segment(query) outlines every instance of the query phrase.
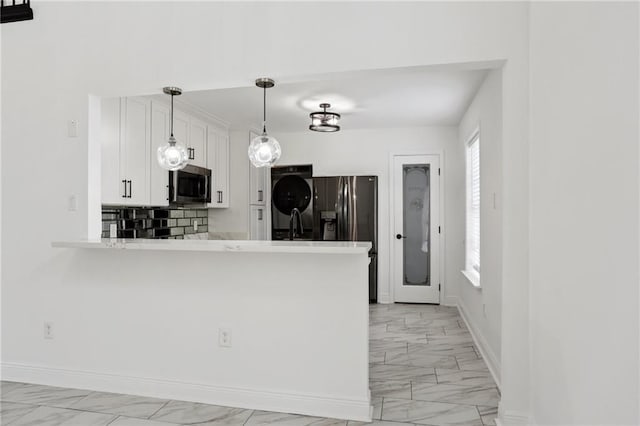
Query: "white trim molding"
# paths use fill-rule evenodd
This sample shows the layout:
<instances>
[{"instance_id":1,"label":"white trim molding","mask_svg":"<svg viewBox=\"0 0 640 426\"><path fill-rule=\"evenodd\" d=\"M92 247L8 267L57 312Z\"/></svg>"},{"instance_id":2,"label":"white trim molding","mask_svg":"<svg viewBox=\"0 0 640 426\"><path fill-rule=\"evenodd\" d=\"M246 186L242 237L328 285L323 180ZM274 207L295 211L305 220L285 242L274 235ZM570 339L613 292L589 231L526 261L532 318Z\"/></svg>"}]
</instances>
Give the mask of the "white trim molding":
<instances>
[{"instance_id":1,"label":"white trim molding","mask_svg":"<svg viewBox=\"0 0 640 426\"><path fill-rule=\"evenodd\" d=\"M465 270L461 270L462 275L464 276L469 283L470 284L476 289L481 290L481 283L480 285L479 277L474 276L474 274L470 272Z\"/></svg>"},{"instance_id":2,"label":"white trim molding","mask_svg":"<svg viewBox=\"0 0 640 426\"><path fill-rule=\"evenodd\" d=\"M441 305L446 306L453 307L457 307L458 305L458 298L457 296L447 295L448 296L444 296L441 300Z\"/></svg>"},{"instance_id":3,"label":"white trim molding","mask_svg":"<svg viewBox=\"0 0 640 426\"><path fill-rule=\"evenodd\" d=\"M276 392L266 390L207 385L202 384L82 371L53 368L14 363L1 363L1 374L3 380L116 393L131 394L149 397L196 402L240 408L299 414L370 422L372 411L370 400L353 400L338 398L334 396Z\"/></svg>"},{"instance_id":4,"label":"white trim molding","mask_svg":"<svg viewBox=\"0 0 640 426\"><path fill-rule=\"evenodd\" d=\"M445 183L446 165L445 150L438 150L426 152L411 150L399 152L394 151L389 153L388 174L389 200L392 200L395 189L394 185L395 183L395 158L400 157L433 156L438 158L438 223L440 231L437 233L439 246L438 253L438 269L440 290L438 296L438 304L447 305L446 299L444 295L447 290L446 261L446 213L445 209L446 201ZM394 283L395 253L393 248L395 243L394 210L392 207L389 212L389 257L388 262L389 269L388 274L388 303L397 303L395 287Z\"/></svg>"},{"instance_id":5,"label":"white trim molding","mask_svg":"<svg viewBox=\"0 0 640 426\"><path fill-rule=\"evenodd\" d=\"M490 372L499 389L501 389L501 378L500 374L501 370L501 364L497 357L489 345L484 336L481 332L469 319L468 311L461 299L458 299L457 305L462 318L470 332L475 343L487 365Z\"/></svg>"},{"instance_id":6,"label":"white trim molding","mask_svg":"<svg viewBox=\"0 0 640 426\"><path fill-rule=\"evenodd\" d=\"M525 426L530 424L529 417L526 413L511 411L507 411L499 414L499 415L495 420L497 426Z\"/></svg>"}]
</instances>

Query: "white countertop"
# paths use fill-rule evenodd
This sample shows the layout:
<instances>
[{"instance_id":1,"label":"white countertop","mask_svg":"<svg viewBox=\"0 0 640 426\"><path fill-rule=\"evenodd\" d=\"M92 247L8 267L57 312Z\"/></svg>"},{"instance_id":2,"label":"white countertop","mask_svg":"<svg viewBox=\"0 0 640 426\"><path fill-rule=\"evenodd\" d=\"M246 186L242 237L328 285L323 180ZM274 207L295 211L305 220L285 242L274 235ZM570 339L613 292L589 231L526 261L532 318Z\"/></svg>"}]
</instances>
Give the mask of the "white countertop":
<instances>
[{"instance_id":1,"label":"white countertop","mask_svg":"<svg viewBox=\"0 0 640 426\"><path fill-rule=\"evenodd\" d=\"M182 251L240 252L251 253L306 253L329 254L367 254L371 247L371 242L327 241L268 241L246 240L173 240L151 239L102 239L100 240L72 241L60 241L52 242L52 247L59 248L104 249L147 250Z\"/></svg>"}]
</instances>

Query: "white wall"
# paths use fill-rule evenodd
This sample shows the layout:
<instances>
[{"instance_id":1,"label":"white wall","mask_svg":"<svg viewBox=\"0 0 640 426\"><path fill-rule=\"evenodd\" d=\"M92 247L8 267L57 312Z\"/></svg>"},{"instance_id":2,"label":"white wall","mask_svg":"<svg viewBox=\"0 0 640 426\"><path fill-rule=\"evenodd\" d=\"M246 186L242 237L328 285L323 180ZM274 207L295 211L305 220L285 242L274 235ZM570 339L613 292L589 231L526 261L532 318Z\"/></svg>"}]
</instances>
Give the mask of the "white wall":
<instances>
[{"instance_id":1,"label":"white wall","mask_svg":"<svg viewBox=\"0 0 640 426\"><path fill-rule=\"evenodd\" d=\"M458 148L464 161L468 141L477 129L480 128L481 241L481 290L475 287L459 272L465 267L464 258L458 265L455 277L459 287L459 298L458 302L466 317L489 365L499 382L500 371L502 296L502 216L501 211L502 177L502 89L501 69L490 71L460 123L458 135ZM465 193L465 180L461 179L461 186L454 189L462 207L457 213L462 216L464 229Z\"/></svg>"},{"instance_id":2,"label":"white wall","mask_svg":"<svg viewBox=\"0 0 640 426\"><path fill-rule=\"evenodd\" d=\"M259 76L268 75L280 81L310 74L384 68L504 60L503 87L504 125L503 249L503 291L502 412L529 413L528 256L528 5L523 3L333 3L330 33L326 31L326 4L316 3L165 3L43 3L34 4L36 20L2 26L2 235L2 362L28 363L30 348L40 345L44 361L53 351L42 342L42 321L73 317L79 324L92 322L99 313L83 309L83 299L112 291L108 287L82 292L64 286L65 272L81 266L73 256L63 264L49 244L53 240L82 238L87 235L88 221L98 221L97 209L88 206L88 93L104 96L156 94L169 83L190 90L245 86ZM318 55L312 47L321 33L333 48L331 55ZM79 121L79 138L69 139L65 134L68 119ZM66 208L69 194L78 196L78 212L69 212ZM71 338L79 338L92 332L87 326ZM24 173L25 162L14 159L28 159L30 173ZM130 316L124 320L139 321L138 317Z\"/></svg>"},{"instance_id":3,"label":"white wall","mask_svg":"<svg viewBox=\"0 0 640 426\"><path fill-rule=\"evenodd\" d=\"M452 298L456 291L449 285L449 277L453 276L461 258L460 231L463 227L455 213L463 208L456 196L453 189L463 173L463 160L457 147L457 129L453 127L423 127L421 128L388 128L361 130L342 130L336 133L301 132L274 134L282 146L282 156L278 164L282 165L301 164L312 164L314 176L363 175L375 175L379 177L378 184L378 300L384 303L393 302L390 290L390 208L391 203L389 191L390 169L390 154L441 154L442 181L444 209L443 232L441 248L446 262L444 270L441 274L443 287L441 297L442 303L456 303ZM344 118L343 128L348 126L348 119Z\"/></svg>"},{"instance_id":4,"label":"white wall","mask_svg":"<svg viewBox=\"0 0 640 426\"><path fill-rule=\"evenodd\" d=\"M596 3L583 4L534 3L531 7L531 263L532 413L536 424L636 425L640 423L638 415L638 216L638 117L639 38L637 3Z\"/></svg>"},{"instance_id":5,"label":"white wall","mask_svg":"<svg viewBox=\"0 0 640 426\"><path fill-rule=\"evenodd\" d=\"M3 379L134 394L170 399L196 401L211 404L361 420L369 420L370 410L368 379L368 258L366 253L340 254L215 252L102 249L55 249L53 263L47 270L59 279L51 294L64 294L71 298L67 312L58 312L58 303L42 303L43 313L32 317L24 305L5 306L6 314L24 322L24 335L4 334L6 348L12 357L3 356ZM231 330L231 347L219 347L218 331L221 327ZM53 321L54 340L43 340L42 318Z\"/></svg>"}]
</instances>

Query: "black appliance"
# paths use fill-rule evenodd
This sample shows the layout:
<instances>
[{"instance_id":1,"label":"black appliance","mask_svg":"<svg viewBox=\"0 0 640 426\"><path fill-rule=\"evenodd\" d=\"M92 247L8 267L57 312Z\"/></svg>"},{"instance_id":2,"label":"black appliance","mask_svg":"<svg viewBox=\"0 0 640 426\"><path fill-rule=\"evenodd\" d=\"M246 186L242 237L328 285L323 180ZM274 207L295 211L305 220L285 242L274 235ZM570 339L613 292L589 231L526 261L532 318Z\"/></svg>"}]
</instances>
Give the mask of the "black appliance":
<instances>
[{"instance_id":1,"label":"black appliance","mask_svg":"<svg viewBox=\"0 0 640 426\"><path fill-rule=\"evenodd\" d=\"M169 200L171 205L200 204L210 203L211 199L211 179L212 173L210 169L200 167L192 165L187 165L184 169L169 172Z\"/></svg>"},{"instance_id":2,"label":"black appliance","mask_svg":"<svg viewBox=\"0 0 640 426\"><path fill-rule=\"evenodd\" d=\"M271 193L272 205L272 240L296 239L309 240L313 239L313 192L312 165L293 165L289 166L272 167L271 172L272 189Z\"/></svg>"},{"instance_id":3,"label":"black appliance","mask_svg":"<svg viewBox=\"0 0 640 426\"><path fill-rule=\"evenodd\" d=\"M372 243L372 247L369 253L371 260L369 266L369 298L371 302L377 302L377 213L378 209L377 190L377 176L336 176L334 177L313 177L314 200L313 213L314 240L359 241L368 241Z\"/></svg>"}]
</instances>

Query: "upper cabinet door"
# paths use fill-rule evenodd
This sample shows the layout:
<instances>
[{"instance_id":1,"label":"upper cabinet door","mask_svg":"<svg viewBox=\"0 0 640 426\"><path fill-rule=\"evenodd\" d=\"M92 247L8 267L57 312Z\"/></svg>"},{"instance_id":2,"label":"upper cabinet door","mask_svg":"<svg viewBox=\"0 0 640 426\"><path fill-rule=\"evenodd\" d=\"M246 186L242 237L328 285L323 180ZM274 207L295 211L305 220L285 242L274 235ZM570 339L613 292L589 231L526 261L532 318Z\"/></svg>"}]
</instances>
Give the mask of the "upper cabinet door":
<instances>
[{"instance_id":1,"label":"upper cabinet door","mask_svg":"<svg viewBox=\"0 0 640 426\"><path fill-rule=\"evenodd\" d=\"M227 132L218 132L218 138L216 142L217 154L216 169L216 180L215 185L216 193L221 194L221 200L218 207L229 207L229 137Z\"/></svg>"},{"instance_id":2,"label":"upper cabinet door","mask_svg":"<svg viewBox=\"0 0 640 426\"><path fill-rule=\"evenodd\" d=\"M160 166L157 159L157 152L158 148L166 144L170 136L170 109L165 105L152 100L151 109L151 146L149 158L151 171L150 190L150 204L153 206L167 206L169 203L169 172Z\"/></svg>"},{"instance_id":3,"label":"upper cabinet door","mask_svg":"<svg viewBox=\"0 0 640 426\"><path fill-rule=\"evenodd\" d=\"M267 175L270 171L270 168L266 167L261 167L259 168L255 167L251 164L249 164L250 176L249 175L250 185L250 205L266 205L267 193L267 183L269 179ZM258 136L258 135L250 131L250 137L249 141Z\"/></svg>"},{"instance_id":4,"label":"upper cabinet door","mask_svg":"<svg viewBox=\"0 0 640 426\"><path fill-rule=\"evenodd\" d=\"M120 98L103 98L101 105L101 195L103 204L121 204L124 200L124 184L120 166Z\"/></svg>"},{"instance_id":5,"label":"upper cabinet door","mask_svg":"<svg viewBox=\"0 0 640 426\"><path fill-rule=\"evenodd\" d=\"M177 142L188 148L190 146L189 143L190 117L187 115L179 111L174 109L174 114L173 133L175 138Z\"/></svg>"},{"instance_id":6,"label":"upper cabinet door","mask_svg":"<svg viewBox=\"0 0 640 426\"><path fill-rule=\"evenodd\" d=\"M206 151L207 143L207 124L195 118L191 118L190 123L190 138L188 147L189 159L189 163L201 167L206 167L207 163Z\"/></svg>"},{"instance_id":7,"label":"upper cabinet door","mask_svg":"<svg viewBox=\"0 0 640 426\"><path fill-rule=\"evenodd\" d=\"M218 208L225 208L229 207L229 139L228 132L214 126L208 126L207 168L212 169L211 202L207 207Z\"/></svg>"},{"instance_id":8,"label":"upper cabinet door","mask_svg":"<svg viewBox=\"0 0 640 426\"><path fill-rule=\"evenodd\" d=\"M267 178L267 174L270 168L264 167L257 168L250 164L250 204L255 205L266 205L267 192L266 187Z\"/></svg>"},{"instance_id":9,"label":"upper cabinet door","mask_svg":"<svg viewBox=\"0 0 640 426\"><path fill-rule=\"evenodd\" d=\"M126 189L125 204L146 205L150 204L149 193L150 169L149 165L150 135L150 113L151 105L150 101L136 98L123 98L121 104L121 157L120 164L124 166L123 178Z\"/></svg>"}]
</instances>

